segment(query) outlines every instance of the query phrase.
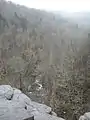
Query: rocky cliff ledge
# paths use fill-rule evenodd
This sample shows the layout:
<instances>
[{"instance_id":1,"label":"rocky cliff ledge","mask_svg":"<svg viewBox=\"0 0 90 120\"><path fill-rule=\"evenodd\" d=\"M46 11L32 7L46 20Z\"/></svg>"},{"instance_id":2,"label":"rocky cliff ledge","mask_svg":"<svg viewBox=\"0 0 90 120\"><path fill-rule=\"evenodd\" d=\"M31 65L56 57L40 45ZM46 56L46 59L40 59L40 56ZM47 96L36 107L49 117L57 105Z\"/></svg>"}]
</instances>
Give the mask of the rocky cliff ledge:
<instances>
[{"instance_id":1,"label":"rocky cliff ledge","mask_svg":"<svg viewBox=\"0 0 90 120\"><path fill-rule=\"evenodd\" d=\"M90 120L90 112L85 113L83 116L82 116L78 119L80 120Z\"/></svg>"},{"instance_id":2,"label":"rocky cliff ledge","mask_svg":"<svg viewBox=\"0 0 90 120\"><path fill-rule=\"evenodd\" d=\"M55 113L51 110L51 108L43 104L41 104L31 101L29 97L28 97L19 90L8 85L1 85L0 88L0 120L65 120L62 118L58 118Z\"/></svg>"}]
</instances>

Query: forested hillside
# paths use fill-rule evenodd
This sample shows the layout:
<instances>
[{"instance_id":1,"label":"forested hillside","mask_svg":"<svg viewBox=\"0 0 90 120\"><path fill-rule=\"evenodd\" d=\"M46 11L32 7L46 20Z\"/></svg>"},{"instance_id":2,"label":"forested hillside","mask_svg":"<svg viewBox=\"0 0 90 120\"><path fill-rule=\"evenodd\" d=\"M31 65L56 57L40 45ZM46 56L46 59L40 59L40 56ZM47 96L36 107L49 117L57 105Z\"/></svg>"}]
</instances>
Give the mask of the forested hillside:
<instances>
[{"instance_id":1,"label":"forested hillside","mask_svg":"<svg viewBox=\"0 0 90 120\"><path fill-rule=\"evenodd\" d=\"M82 17L82 13L74 14L72 16L66 17L59 13L60 14L46 12L44 11L27 8L24 6L16 5L11 2L7 2L3 0L0 0L0 84L9 84L14 87L20 88L23 92L29 95L31 93L36 95L36 99L39 95L40 102L44 103L52 107L53 110L60 116L68 120L75 120L77 115L77 119L82 114L90 110L89 106L90 106L89 100L90 86L90 75L89 71L90 59L90 23L89 19L90 13L84 13Z\"/></svg>"}]
</instances>

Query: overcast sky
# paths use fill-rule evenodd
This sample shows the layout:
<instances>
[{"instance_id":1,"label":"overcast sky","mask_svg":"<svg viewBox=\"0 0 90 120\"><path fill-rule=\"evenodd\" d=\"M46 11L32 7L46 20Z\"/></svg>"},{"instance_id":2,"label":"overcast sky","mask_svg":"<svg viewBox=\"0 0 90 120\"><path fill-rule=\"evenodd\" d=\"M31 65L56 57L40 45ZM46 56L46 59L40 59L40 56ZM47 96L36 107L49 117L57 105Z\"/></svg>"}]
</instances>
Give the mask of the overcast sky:
<instances>
[{"instance_id":1,"label":"overcast sky","mask_svg":"<svg viewBox=\"0 0 90 120\"><path fill-rule=\"evenodd\" d=\"M88 11L90 11L90 0L10 0L8 1L12 1L19 4L27 6L31 8L42 9L52 11L60 11L73 12Z\"/></svg>"}]
</instances>

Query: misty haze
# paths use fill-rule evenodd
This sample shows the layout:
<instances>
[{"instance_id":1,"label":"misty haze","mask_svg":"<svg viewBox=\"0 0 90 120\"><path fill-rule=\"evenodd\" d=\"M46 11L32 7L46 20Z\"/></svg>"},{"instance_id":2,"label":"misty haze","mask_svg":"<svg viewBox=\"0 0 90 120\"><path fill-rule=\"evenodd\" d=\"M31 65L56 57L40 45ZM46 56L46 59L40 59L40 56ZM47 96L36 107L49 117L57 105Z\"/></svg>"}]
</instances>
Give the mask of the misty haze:
<instances>
[{"instance_id":1,"label":"misty haze","mask_svg":"<svg viewBox=\"0 0 90 120\"><path fill-rule=\"evenodd\" d=\"M90 73L90 4L89 0L62 0L64 1L58 0L24 0L26 1L18 0L14 0L10 1L6 0L0 0L0 120L90 120Z\"/></svg>"}]
</instances>

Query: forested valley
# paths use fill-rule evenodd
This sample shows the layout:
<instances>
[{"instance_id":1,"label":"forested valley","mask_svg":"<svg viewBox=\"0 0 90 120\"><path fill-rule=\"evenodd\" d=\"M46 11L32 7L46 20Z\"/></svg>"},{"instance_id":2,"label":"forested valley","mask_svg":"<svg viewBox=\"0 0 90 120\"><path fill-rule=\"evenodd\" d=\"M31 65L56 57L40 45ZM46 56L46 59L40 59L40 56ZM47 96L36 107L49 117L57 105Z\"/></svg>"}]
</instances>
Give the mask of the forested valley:
<instances>
[{"instance_id":1,"label":"forested valley","mask_svg":"<svg viewBox=\"0 0 90 120\"><path fill-rule=\"evenodd\" d=\"M90 13L73 13L75 14L65 16L65 14L60 12L61 13L46 12L46 11L28 8L24 6L17 5L11 2L7 2L3 0L0 0L0 85L4 84L8 84L12 86L20 89L29 96L35 101L46 104L52 108L52 110L56 112L58 116L65 118L67 120L76 120L73 118L77 117L77 119L86 112L90 112L90 72Z\"/></svg>"}]
</instances>

